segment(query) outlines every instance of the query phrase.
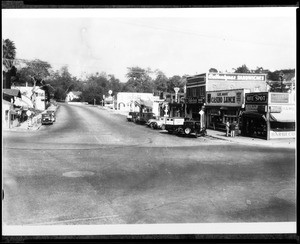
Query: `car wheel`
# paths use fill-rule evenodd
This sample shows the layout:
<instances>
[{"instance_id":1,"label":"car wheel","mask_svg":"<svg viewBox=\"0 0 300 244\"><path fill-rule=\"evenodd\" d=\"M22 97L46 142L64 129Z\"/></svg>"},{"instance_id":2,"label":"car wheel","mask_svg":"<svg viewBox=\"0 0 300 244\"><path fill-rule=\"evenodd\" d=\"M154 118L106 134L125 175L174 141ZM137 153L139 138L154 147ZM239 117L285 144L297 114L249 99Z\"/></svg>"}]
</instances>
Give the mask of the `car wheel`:
<instances>
[{"instance_id":1,"label":"car wheel","mask_svg":"<svg viewBox=\"0 0 300 244\"><path fill-rule=\"evenodd\" d=\"M150 128L153 129L154 129L154 127L153 123L150 123Z\"/></svg>"},{"instance_id":2,"label":"car wheel","mask_svg":"<svg viewBox=\"0 0 300 244\"><path fill-rule=\"evenodd\" d=\"M191 133L191 129L188 127L184 129L184 133L188 135Z\"/></svg>"}]
</instances>

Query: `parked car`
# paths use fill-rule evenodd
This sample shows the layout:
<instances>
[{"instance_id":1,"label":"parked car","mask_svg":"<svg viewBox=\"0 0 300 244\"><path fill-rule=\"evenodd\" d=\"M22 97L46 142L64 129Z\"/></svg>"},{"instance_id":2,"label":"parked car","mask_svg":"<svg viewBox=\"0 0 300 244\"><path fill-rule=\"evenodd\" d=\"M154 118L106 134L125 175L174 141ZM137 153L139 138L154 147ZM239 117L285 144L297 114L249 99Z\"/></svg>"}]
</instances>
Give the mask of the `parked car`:
<instances>
[{"instance_id":1,"label":"parked car","mask_svg":"<svg viewBox=\"0 0 300 244\"><path fill-rule=\"evenodd\" d=\"M170 133L174 133L174 132L178 133L182 132L184 122L186 119L187 118L179 117L167 117L166 120L165 124L162 127L163 130L167 130L169 134Z\"/></svg>"},{"instance_id":2,"label":"parked car","mask_svg":"<svg viewBox=\"0 0 300 244\"><path fill-rule=\"evenodd\" d=\"M194 134L195 137L202 136L206 136L207 134L206 128L204 127L200 128L200 121L197 121L192 120L188 121L185 121L183 125L183 131L185 135L190 135Z\"/></svg>"},{"instance_id":3,"label":"parked car","mask_svg":"<svg viewBox=\"0 0 300 244\"><path fill-rule=\"evenodd\" d=\"M153 129L161 129L162 127L165 123L165 117L157 116L156 115L154 119L149 119L147 123L145 124L149 127Z\"/></svg>"},{"instance_id":4,"label":"parked car","mask_svg":"<svg viewBox=\"0 0 300 244\"><path fill-rule=\"evenodd\" d=\"M54 123L56 120L55 111L51 110L47 110L47 113L51 115L51 118Z\"/></svg>"},{"instance_id":5,"label":"parked car","mask_svg":"<svg viewBox=\"0 0 300 244\"><path fill-rule=\"evenodd\" d=\"M53 122L52 115L48 113L44 113L43 115L42 113L42 118L41 123L42 125L53 124Z\"/></svg>"},{"instance_id":6,"label":"parked car","mask_svg":"<svg viewBox=\"0 0 300 244\"><path fill-rule=\"evenodd\" d=\"M136 123L141 124L145 124L147 123L149 119L151 119L155 118L155 114L153 113L141 113L136 117L135 122Z\"/></svg>"}]
</instances>

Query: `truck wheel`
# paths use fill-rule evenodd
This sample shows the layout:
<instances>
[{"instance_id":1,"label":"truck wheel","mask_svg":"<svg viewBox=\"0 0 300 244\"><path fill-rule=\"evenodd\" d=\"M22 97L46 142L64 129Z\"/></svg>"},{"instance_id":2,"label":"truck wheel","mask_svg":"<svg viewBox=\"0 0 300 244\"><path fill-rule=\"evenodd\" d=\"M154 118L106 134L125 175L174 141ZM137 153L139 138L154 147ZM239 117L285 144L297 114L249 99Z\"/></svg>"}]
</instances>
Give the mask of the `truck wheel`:
<instances>
[{"instance_id":1,"label":"truck wheel","mask_svg":"<svg viewBox=\"0 0 300 244\"><path fill-rule=\"evenodd\" d=\"M184 133L188 135L191 133L191 129L187 127L187 128L184 129Z\"/></svg>"},{"instance_id":2,"label":"truck wheel","mask_svg":"<svg viewBox=\"0 0 300 244\"><path fill-rule=\"evenodd\" d=\"M163 130L165 130L165 125L163 124L161 128Z\"/></svg>"}]
</instances>

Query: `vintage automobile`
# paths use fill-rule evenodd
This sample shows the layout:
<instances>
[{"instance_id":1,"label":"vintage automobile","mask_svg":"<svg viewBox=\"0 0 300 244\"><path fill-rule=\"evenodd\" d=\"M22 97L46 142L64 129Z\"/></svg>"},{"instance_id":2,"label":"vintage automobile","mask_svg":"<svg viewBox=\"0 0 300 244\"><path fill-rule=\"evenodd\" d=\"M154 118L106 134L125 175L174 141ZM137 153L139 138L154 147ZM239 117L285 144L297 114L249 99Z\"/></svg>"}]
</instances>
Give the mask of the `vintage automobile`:
<instances>
[{"instance_id":1,"label":"vintage automobile","mask_svg":"<svg viewBox=\"0 0 300 244\"><path fill-rule=\"evenodd\" d=\"M146 122L146 126L147 126L153 129L161 129L162 127L165 123L165 117L157 116L156 115L154 119L149 119L147 123Z\"/></svg>"},{"instance_id":2,"label":"vintage automobile","mask_svg":"<svg viewBox=\"0 0 300 244\"><path fill-rule=\"evenodd\" d=\"M47 110L47 113L51 115L51 118L54 123L56 120L55 111L51 110Z\"/></svg>"},{"instance_id":3,"label":"vintage automobile","mask_svg":"<svg viewBox=\"0 0 300 244\"><path fill-rule=\"evenodd\" d=\"M44 125L53 124L53 120L52 115L48 113L43 113L45 114L42 114L41 124Z\"/></svg>"},{"instance_id":4,"label":"vintage automobile","mask_svg":"<svg viewBox=\"0 0 300 244\"><path fill-rule=\"evenodd\" d=\"M147 123L149 119L151 119L155 118L155 114L154 113L146 112L147 113L142 113L138 114L138 115L135 120L134 122L138 124L145 124Z\"/></svg>"},{"instance_id":5,"label":"vintage automobile","mask_svg":"<svg viewBox=\"0 0 300 244\"><path fill-rule=\"evenodd\" d=\"M176 133L181 133L183 128L184 121L188 119L187 118L179 117L167 117L166 120L165 124L162 127L163 130L167 130L170 134L175 132Z\"/></svg>"},{"instance_id":6,"label":"vintage automobile","mask_svg":"<svg viewBox=\"0 0 300 244\"><path fill-rule=\"evenodd\" d=\"M127 121L133 121L134 117L135 119L139 113L137 112L129 112L127 116Z\"/></svg>"},{"instance_id":7,"label":"vintage automobile","mask_svg":"<svg viewBox=\"0 0 300 244\"><path fill-rule=\"evenodd\" d=\"M192 133L195 137L202 136L206 136L207 134L206 128L204 127L200 128L200 121L188 120L190 121L185 121L183 125L183 131L185 135L192 135Z\"/></svg>"}]
</instances>

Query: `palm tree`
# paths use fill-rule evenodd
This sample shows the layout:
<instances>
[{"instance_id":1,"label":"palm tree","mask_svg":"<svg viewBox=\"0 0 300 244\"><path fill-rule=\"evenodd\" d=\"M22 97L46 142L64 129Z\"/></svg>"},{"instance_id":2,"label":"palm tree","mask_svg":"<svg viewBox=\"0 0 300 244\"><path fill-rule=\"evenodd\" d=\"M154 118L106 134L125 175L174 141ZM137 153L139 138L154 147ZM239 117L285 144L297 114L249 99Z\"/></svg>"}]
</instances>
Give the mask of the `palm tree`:
<instances>
[{"instance_id":1,"label":"palm tree","mask_svg":"<svg viewBox=\"0 0 300 244\"><path fill-rule=\"evenodd\" d=\"M12 67L13 63L14 58L15 60L16 52L16 48L14 42L8 39L4 39L6 40L3 40L3 63L4 65L7 69L8 70Z\"/></svg>"}]
</instances>

